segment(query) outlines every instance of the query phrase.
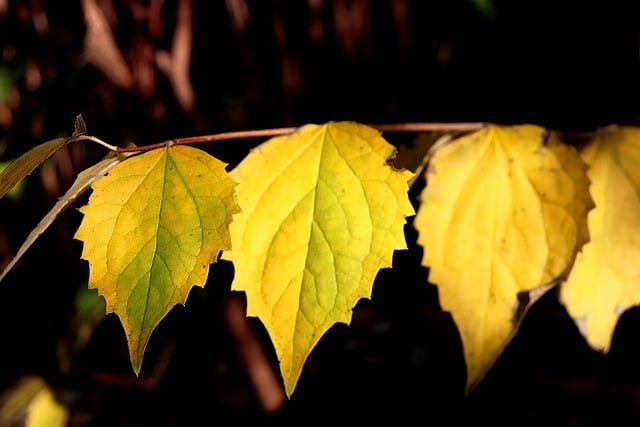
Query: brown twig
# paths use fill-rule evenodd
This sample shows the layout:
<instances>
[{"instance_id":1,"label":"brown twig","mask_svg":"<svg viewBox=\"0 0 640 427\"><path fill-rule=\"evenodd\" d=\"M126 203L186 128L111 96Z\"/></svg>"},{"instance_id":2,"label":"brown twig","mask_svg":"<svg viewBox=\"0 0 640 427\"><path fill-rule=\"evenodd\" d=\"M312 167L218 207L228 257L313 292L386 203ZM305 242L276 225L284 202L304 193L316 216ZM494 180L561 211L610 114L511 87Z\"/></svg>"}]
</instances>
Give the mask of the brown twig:
<instances>
[{"instance_id":1,"label":"brown twig","mask_svg":"<svg viewBox=\"0 0 640 427\"><path fill-rule=\"evenodd\" d=\"M288 134L293 132L298 128L294 127L278 128L228 132L199 136L186 137L178 138L144 146L123 148L118 147L116 152L140 152L164 147L168 145L179 145L195 143L202 143L236 139L245 139L259 137L270 137ZM383 132L413 132L454 131L472 131L481 129L487 123L479 122L471 122L467 123L412 123L390 124L375 124L370 126Z\"/></svg>"},{"instance_id":2,"label":"brown twig","mask_svg":"<svg viewBox=\"0 0 640 427\"><path fill-rule=\"evenodd\" d=\"M194 143L201 143L237 139L260 137L269 137L287 134L295 131L296 127L288 127L286 128L281 128L227 132L207 135L178 138L144 146L124 148L118 147L116 152L131 152L146 151L170 145L180 145Z\"/></svg>"},{"instance_id":3,"label":"brown twig","mask_svg":"<svg viewBox=\"0 0 640 427\"><path fill-rule=\"evenodd\" d=\"M457 132L476 131L488 125L486 122L455 122L451 123L441 122L420 122L416 123L406 123L384 124L369 124L369 126L383 132L436 132L440 131L451 132Z\"/></svg>"},{"instance_id":4,"label":"brown twig","mask_svg":"<svg viewBox=\"0 0 640 427\"><path fill-rule=\"evenodd\" d=\"M122 153L127 152L140 152L147 151L168 146L212 142L237 139L246 139L260 137L273 137L293 133L298 127L285 127L279 128L226 132L199 136L183 137L143 146L135 147L114 147L116 152ZM471 132L479 130L491 124L487 122L453 122L449 123L445 122L417 122L415 123L379 124L369 124L367 125L382 132ZM562 138L583 139L590 137L594 132L570 132L555 130L549 130ZM86 140L94 137L85 137ZM107 146L106 142L101 144Z\"/></svg>"}]
</instances>

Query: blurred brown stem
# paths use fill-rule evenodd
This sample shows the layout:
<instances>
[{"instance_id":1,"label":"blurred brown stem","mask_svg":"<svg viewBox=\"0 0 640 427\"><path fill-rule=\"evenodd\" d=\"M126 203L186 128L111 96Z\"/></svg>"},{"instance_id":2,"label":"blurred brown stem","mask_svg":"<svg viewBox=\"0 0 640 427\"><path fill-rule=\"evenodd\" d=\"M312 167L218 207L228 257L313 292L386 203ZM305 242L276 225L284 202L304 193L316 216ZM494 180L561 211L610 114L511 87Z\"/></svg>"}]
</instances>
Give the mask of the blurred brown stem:
<instances>
[{"instance_id":1,"label":"blurred brown stem","mask_svg":"<svg viewBox=\"0 0 640 427\"><path fill-rule=\"evenodd\" d=\"M233 293L225 301L223 315L229 331L235 343L236 349L241 362L244 366L259 401L264 411L270 414L274 413L280 409L286 400L283 388L270 363L258 338L252 329L245 312L244 306L239 296Z\"/></svg>"},{"instance_id":2,"label":"blurred brown stem","mask_svg":"<svg viewBox=\"0 0 640 427\"><path fill-rule=\"evenodd\" d=\"M126 62L121 52L118 47L110 26L103 12L94 0L82 0L82 7L87 28L85 38L84 55L88 61L103 72L115 86L124 89L131 89L133 86L133 78Z\"/></svg>"},{"instance_id":3,"label":"blurred brown stem","mask_svg":"<svg viewBox=\"0 0 640 427\"><path fill-rule=\"evenodd\" d=\"M192 0L180 0L177 6L176 23L175 27L171 52L161 51L156 52L156 62L160 70L166 74L172 85L176 97L183 111L190 113L195 109L195 97L189 76L193 35L192 24L193 4Z\"/></svg>"}]
</instances>

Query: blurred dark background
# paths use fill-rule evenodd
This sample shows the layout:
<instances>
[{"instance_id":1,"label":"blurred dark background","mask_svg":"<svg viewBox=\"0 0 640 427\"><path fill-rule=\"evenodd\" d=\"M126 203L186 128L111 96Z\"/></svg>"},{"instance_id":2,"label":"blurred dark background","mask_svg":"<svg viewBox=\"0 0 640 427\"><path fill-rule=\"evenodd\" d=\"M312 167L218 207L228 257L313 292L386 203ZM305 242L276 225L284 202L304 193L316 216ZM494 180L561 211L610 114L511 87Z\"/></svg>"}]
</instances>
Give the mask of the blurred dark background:
<instances>
[{"instance_id":1,"label":"blurred dark background","mask_svg":"<svg viewBox=\"0 0 640 427\"><path fill-rule=\"evenodd\" d=\"M640 3L614 0L608 2L463 0L297 0L146 0L0 0L0 163L10 161L39 143L72 133L75 115L82 114L90 134L116 145L153 143L176 137L347 120L376 123L489 121L499 123L533 123L559 130L584 131L614 123L639 124L640 109ZM394 269L381 271L374 285L372 299L358 302L351 326L336 325L313 350L292 399L283 404L278 376L263 384L254 382L253 366L277 364L268 338L258 320L243 318L243 296L229 293L234 268L224 261L213 265L206 288L193 290L185 307L175 307L153 334L139 379L132 374L123 331L115 315L104 316L100 299L86 289L87 264L79 259L81 244L72 238L81 218L76 209L85 198L57 219L0 285L0 391L8 397L25 374L43 377L69 409L72 426L162 426L315 424L382 421L451 425L464 422L522 425L597 425L640 420L638 314L634 308L623 316L606 357L590 350L552 293L532 307L519 332L480 387L464 398L464 365L455 325L439 308L436 288L428 284L410 219L406 229L410 250L395 253ZM71 184L76 174L106 153L101 147L74 143L51 157L16 190L0 200L0 264L8 262L31 230ZM200 146L233 166L260 140L239 140ZM417 135L385 134L393 144L407 144Z\"/></svg>"}]
</instances>

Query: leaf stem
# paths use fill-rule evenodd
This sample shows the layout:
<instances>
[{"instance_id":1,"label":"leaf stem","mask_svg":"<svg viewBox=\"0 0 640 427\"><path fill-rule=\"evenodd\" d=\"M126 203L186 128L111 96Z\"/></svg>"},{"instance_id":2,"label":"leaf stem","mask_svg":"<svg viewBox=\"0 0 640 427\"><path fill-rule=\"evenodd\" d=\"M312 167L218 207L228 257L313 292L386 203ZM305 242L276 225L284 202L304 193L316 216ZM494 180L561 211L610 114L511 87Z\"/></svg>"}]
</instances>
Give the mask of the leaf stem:
<instances>
[{"instance_id":1,"label":"leaf stem","mask_svg":"<svg viewBox=\"0 0 640 427\"><path fill-rule=\"evenodd\" d=\"M438 131L453 132L476 131L488 125L490 123L482 122L454 122L450 123L442 122L434 122L430 123L426 122L419 122L415 123L378 124L369 124L368 126L384 132L436 132Z\"/></svg>"},{"instance_id":2,"label":"leaf stem","mask_svg":"<svg viewBox=\"0 0 640 427\"><path fill-rule=\"evenodd\" d=\"M279 128L256 130L237 131L197 136L177 138L144 146L123 148L119 147L117 149L118 152L131 152L146 151L164 147L168 145L181 145L193 143L197 143L212 142L226 140L260 137L268 137L282 135L294 132L297 129L294 127L288 127L284 128Z\"/></svg>"},{"instance_id":3,"label":"leaf stem","mask_svg":"<svg viewBox=\"0 0 640 427\"><path fill-rule=\"evenodd\" d=\"M114 152L120 152L121 148L114 145L109 144L103 141L96 137L87 135L80 135L75 137L73 137L77 140L89 140L99 144Z\"/></svg>"},{"instance_id":4,"label":"leaf stem","mask_svg":"<svg viewBox=\"0 0 640 427\"><path fill-rule=\"evenodd\" d=\"M197 143L213 142L226 140L252 138L259 137L271 137L293 133L298 127L284 127L282 128L277 128L254 130L236 131L205 135L177 138L144 146L123 148L118 146L116 151L120 153L125 152L139 152L151 150L164 147L168 145L179 145ZM487 123L481 122L461 122L457 123L411 123L389 124L370 124L369 126L381 131L394 132L422 132L445 131L471 131L478 130L487 125Z\"/></svg>"},{"instance_id":5,"label":"leaf stem","mask_svg":"<svg viewBox=\"0 0 640 427\"><path fill-rule=\"evenodd\" d=\"M118 153L147 151L168 146L221 141L227 140L252 138L261 137L273 137L292 133L298 129L298 127L283 127L278 128L224 132L220 133L198 136L183 137L143 146L133 147L116 147L106 143L94 137L84 136L81 138L90 139ZM413 123L395 123L369 124L367 125L382 132L466 132L477 131L490 124L487 122L415 122ZM576 133L557 131L562 136L584 137L591 133Z\"/></svg>"}]
</instances>

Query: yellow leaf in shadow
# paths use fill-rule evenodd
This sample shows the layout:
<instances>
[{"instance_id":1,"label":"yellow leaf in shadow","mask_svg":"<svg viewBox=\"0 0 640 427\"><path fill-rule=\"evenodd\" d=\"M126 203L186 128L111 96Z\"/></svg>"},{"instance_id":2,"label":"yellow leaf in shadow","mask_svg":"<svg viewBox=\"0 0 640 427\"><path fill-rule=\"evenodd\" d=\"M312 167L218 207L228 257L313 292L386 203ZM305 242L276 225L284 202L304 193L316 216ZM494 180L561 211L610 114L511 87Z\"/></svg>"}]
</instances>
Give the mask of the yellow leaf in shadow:
<instances>
[{"instance_id":1,"label":"yellow leaf in shadow","mask_svg":"<svg viewBox=\"0 0 640 427\"><path fill-rule=\"evenodd\" d=\"M428 168L426 186L421 195L421 204L413 224L419 233L418 243L424 247L423 264L430 268L429 281L437 285L442 309L450 312L460 332L467 369L467 392L473 389L490 368L513 336L518 326L518 294L549 284L564 274L571 265L577 252L587 239L586 213L592 207L584 165L574 148L563 143L540 127L529 125L502 127L493 125L453 141L434 153Z\"/></svg>"},{"instance_id":2,"label":"yellow leaf in shadow","mask_svg":"<svg viewBox=\"0 0 640 427\"><path fill-rule=\"evenodd\" d=\"M640 129L632 126L600 130L579 152L589 167L587 173L591 182L590 191L596 206L588 215L590 239L578 256L566 283L562 283L560 298L589 344L595 349L607 352L610 346L612 335L619 317L628 308L640 302Z\"/></svg>"}]
</instances>

